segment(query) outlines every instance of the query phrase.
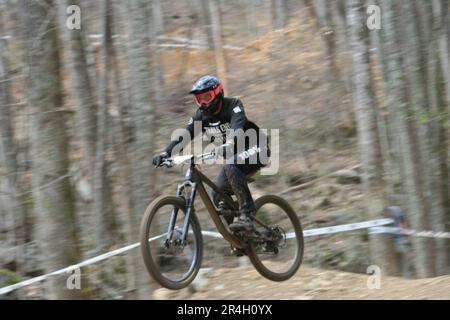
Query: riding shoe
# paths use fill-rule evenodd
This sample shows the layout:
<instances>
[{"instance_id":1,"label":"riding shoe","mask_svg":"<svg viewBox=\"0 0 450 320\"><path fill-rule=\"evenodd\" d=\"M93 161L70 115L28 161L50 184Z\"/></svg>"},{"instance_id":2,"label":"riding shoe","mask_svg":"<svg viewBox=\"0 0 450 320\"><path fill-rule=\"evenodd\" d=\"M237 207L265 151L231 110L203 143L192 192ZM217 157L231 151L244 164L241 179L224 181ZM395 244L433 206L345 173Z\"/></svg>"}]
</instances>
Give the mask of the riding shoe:
<instances>
[{"instance_id":1,"label":"riding shoe","mask_svg":"<svg viewBox=\"0 0 450 320\"><path fill-rule=\"evenodd\" d=\"M237 219L236 221L229 225L230 230L231 230L235 232L242 231L251 231L255 229L253 218L253 215L249 214L244 214L242 213Z\"/></svg>"}]
</instances>

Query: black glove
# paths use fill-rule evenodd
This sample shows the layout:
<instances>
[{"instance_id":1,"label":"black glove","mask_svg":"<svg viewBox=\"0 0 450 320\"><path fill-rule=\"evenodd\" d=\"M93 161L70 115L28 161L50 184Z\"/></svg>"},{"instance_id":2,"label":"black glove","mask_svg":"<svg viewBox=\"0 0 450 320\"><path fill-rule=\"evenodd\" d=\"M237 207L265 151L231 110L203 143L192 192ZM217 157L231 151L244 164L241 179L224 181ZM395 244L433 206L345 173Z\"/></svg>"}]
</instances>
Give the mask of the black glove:
<instances>
[{"instance_id":1,"label":"black glove","mask_svg":"<svg viewBox=\"0 0 450 320\"><path fill-rule=\"evenodd\" d=\"M158 154L153 157L153 164L156 166L160 166L163 161L169 156L167 152L163 152Z\"/></svg>"}]
</instances>

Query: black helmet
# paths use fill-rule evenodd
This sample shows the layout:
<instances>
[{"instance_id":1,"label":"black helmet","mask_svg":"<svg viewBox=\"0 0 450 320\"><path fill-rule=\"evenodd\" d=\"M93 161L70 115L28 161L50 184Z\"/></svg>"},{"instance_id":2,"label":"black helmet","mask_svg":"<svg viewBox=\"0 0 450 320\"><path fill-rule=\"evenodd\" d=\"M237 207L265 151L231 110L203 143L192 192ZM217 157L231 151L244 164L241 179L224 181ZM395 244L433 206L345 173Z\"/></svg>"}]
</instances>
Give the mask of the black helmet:
<instances>
[{"instance_id":1,"label":"black helmet","mask_svg":"<svg viewBox=\"0 0 450 320\"><path fill-rule=\"evenodd\" d=\"M213 114L220 109L222 101L224 96L222 83L216 77L207 75L202 77L198 80L196 82L189 93L194 94L196 102L200 109L202 113L209 115Z\"/></svg>"}]
</instances>

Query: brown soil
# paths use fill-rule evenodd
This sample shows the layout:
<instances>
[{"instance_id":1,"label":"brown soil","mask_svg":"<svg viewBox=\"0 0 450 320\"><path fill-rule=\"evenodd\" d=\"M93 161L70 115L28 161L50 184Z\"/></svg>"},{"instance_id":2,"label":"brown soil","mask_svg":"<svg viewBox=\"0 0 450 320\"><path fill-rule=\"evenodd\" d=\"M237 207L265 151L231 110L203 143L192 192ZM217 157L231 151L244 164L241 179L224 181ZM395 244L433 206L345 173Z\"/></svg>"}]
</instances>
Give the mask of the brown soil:
<instances>
[{"instance_id":1,"label":"brown soil","mask_svg":"<svg viewBox=\"0 0 450 320\"><path fill-rule=\"evenodd\" d=\"M292 300L331 299L440 299L450 299L450 275L427 279L414 280L391 277L381 277L380 289L368 289L367 283L369 275L350 273L319 269L306 266L302 266L295 276L288 281L279 283L269 281L262 277L249 265L232 269L216 269L211 272L206 283L196 288L192 286L177 292L167 290L162 288L155 291L154 296L157 299L246 299L258 300L271 299L279 300L284 299Z\"/></svg>"}]
</instances>

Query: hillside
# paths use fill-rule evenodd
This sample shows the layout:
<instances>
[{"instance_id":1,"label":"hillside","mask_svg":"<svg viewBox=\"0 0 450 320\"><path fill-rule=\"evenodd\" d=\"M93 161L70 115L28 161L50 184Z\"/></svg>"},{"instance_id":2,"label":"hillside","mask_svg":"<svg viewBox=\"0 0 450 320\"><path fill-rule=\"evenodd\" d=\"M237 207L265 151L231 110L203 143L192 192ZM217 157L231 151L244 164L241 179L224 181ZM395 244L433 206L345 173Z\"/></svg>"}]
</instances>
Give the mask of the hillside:
<instances>
[{"instance_id":1,"label":"hillside","mask_svg":"<svg viewBox=\"0 0 450 320\"><path fill-rule=\"evenodd\" d=\"M450 299L450 276L443 276L429 279L411 280L393 277L381 277L380 289L367 289L367 282L369 275L334 271L302 266L298 272L291 280L280 283L272 282L263 278L250 266L243 266L232 269L214 269L201 275L198 282L186 289L176 292L161 288L155 291L154 298L159 299L251 299L259 300L270 299L308 300L333 299L436 299Z\"/></svg>"}]
</instances>

